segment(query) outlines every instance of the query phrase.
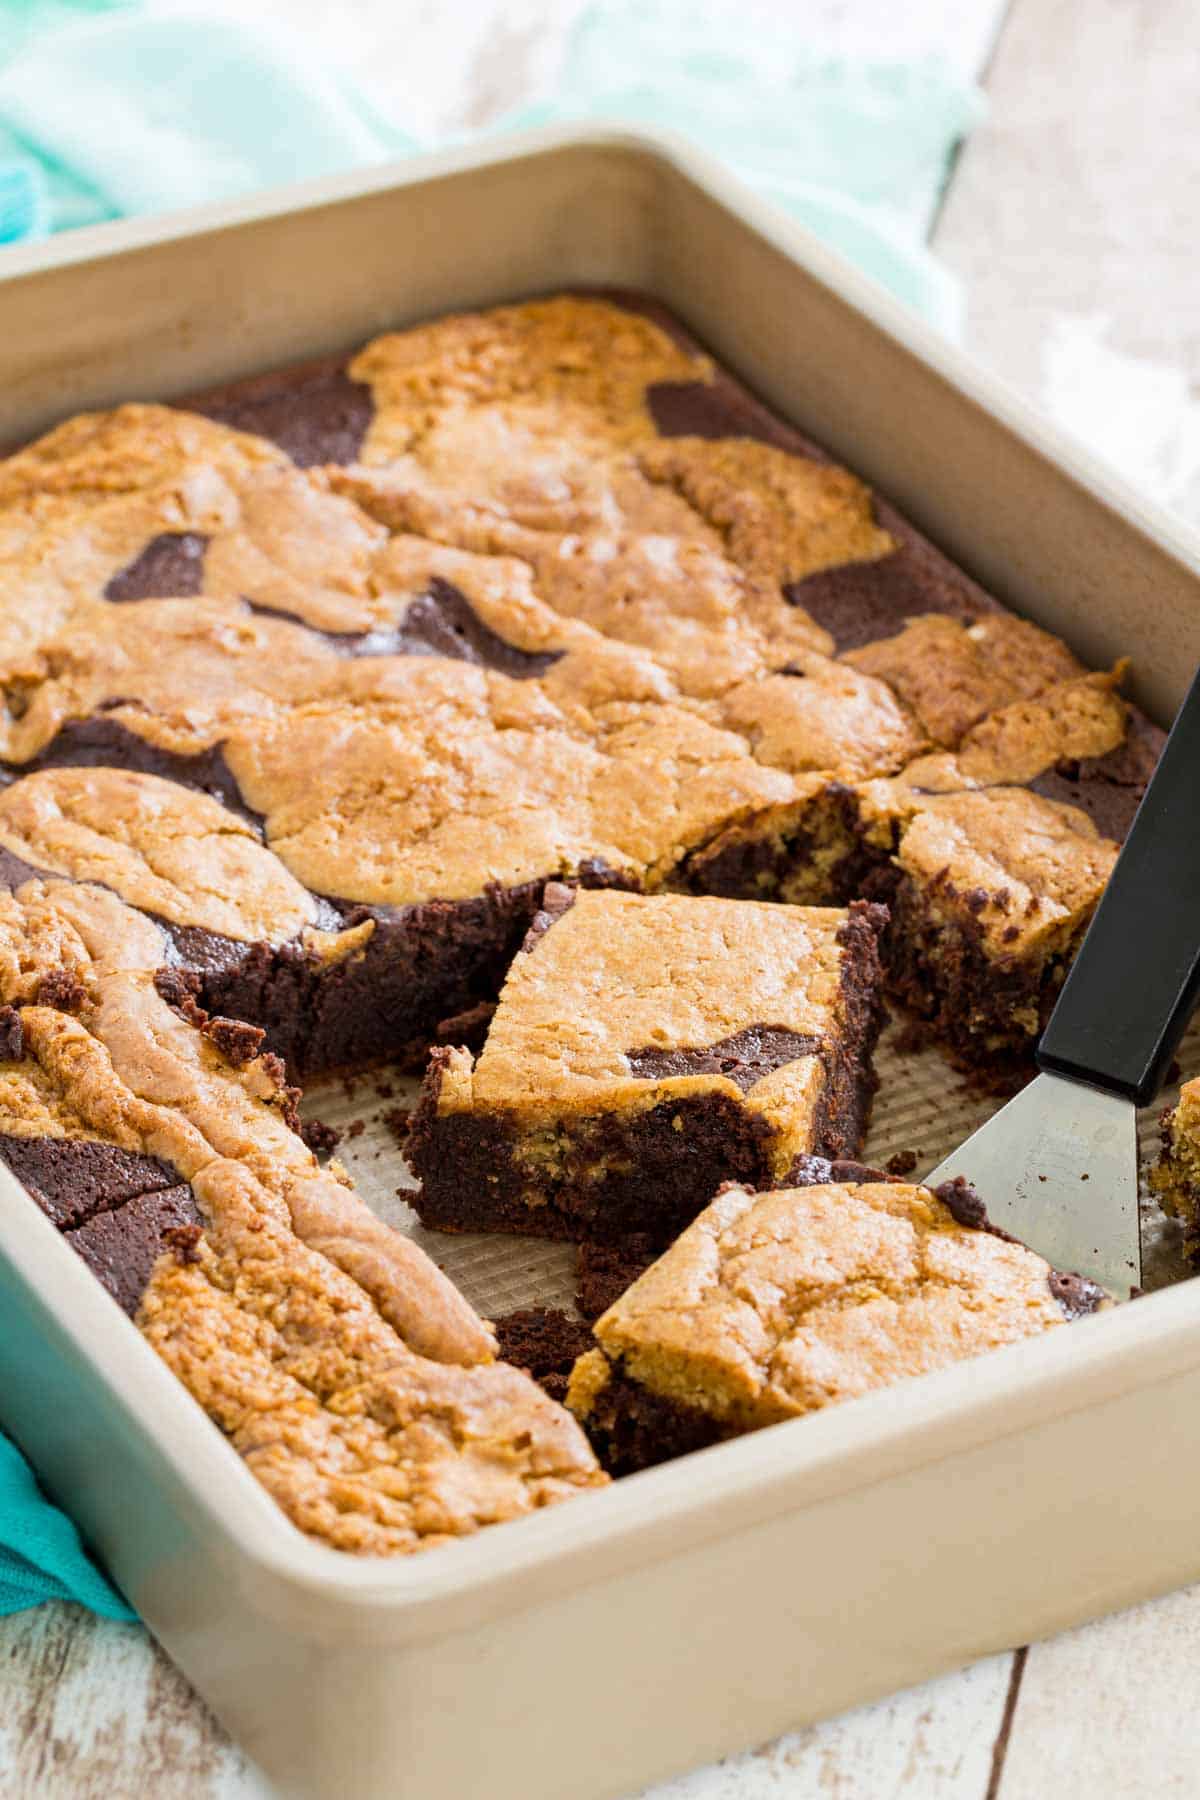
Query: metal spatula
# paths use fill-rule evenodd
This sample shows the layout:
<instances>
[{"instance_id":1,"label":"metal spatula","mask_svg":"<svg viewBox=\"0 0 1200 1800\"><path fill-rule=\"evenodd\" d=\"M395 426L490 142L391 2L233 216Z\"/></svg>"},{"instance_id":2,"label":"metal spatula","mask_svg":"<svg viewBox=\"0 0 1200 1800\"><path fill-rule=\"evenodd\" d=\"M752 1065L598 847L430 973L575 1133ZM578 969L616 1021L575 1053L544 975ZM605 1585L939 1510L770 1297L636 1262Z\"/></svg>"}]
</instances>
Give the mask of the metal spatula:
<instances>
[{"instance_id":1,"label":"metal spatula","mask_svg":"<svg viewBox=\"0 0 1200 1800\"><path fill-rule=\"evenodd\" d=\"M1085 1274L1124 1299L1140 1281L1136 1107L1152 1102L1200 993L1200 674L1196 676L1176 720L1114 871L1038 1047L1036 1079L925 1178L930 1185L961 1175L977 1188L993 1221L1020 1238L1060 1269Z\"/></svg>"}]
</instances>

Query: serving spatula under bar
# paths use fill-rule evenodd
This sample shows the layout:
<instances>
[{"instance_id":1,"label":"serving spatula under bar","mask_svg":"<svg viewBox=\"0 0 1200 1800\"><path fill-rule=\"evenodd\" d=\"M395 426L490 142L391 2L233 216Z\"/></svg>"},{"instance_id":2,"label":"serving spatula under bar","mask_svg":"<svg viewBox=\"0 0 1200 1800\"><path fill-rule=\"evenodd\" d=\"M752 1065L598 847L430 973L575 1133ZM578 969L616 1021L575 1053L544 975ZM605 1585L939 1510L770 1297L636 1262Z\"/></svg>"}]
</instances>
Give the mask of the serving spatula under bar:
<instances>
[{"instance_id":1,"label":"serving spatula under bar","mask_svg":"<svg viewBox=\"0 0 1200 1800\"><path fill-rule=\"evenodd\" d=\"M1056 1267L1089 1276L1123 1299L1140 1281L1136 1107L1152 1102L1200 994L1200 674L1196 676L1177 717L1118 861L1037 1049L1039 1076L925 1178L931 1186L961 1174L977 1188L993 1221L1030 1245Z\"/></svg>"}]
</instances>

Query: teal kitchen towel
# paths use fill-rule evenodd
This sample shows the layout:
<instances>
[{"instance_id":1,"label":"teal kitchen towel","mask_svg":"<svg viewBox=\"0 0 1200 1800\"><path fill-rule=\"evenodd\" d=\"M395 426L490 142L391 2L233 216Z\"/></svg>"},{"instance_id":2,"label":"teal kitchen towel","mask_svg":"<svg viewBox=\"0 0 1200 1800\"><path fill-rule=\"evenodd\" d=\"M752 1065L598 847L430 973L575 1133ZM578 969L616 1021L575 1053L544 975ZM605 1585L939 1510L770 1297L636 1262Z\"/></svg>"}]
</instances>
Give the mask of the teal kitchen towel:
<instances>
[{"instance_id":1,"label":"teal kitchen towel","mask_svg":"<svg viewBox=\"0 0 1200 1800\"><path fill-rule=\"evenodd\" d=\"M500 121L506 128L570 119L611 119L676 128L728 164L742 179L786 210L901 299L953 335L961 329L961 290L956 278L923 247L957 145L984 116L984 96L935 59L896 61L823 56L782 8L772 23L758 13L749 25L736 4L698 6L691 0L600 0L584 12L568 42L564 66L552 94Z\"/></svg>"},{"instance_id":2,"label":"teal kitchen towel","mask_svg":"<svg viewBox=\"0 0 1200 1800\"><path fill-rule=\"evenodd\" d=\"M825 57L806 43L792 18L747 27L735 3L695 6L691 0L594 0L573 27L552 93L502 120L496 130L566 119L617 119L677 128L711 151L908 304L951 333L961 324L959 284L922 243L956 144L982 116L982 95L935 60L899 61ZM297 42L227 15L87 0L0 0L0 184L17 153L40 166L49 204L26 209L27 229L17 230L0 202L0 241L128 214L159 211L395 156L420 147L402 123L391 121Z\"/></svg>"},{"instance_id":3,"label":"teal kitchen towel","mask_svg":"<svg viewBox=\"0 0 1200 1800\"><path fill-rule=\"evenodd\" d=\"M226 16L97 0L0 0L0 244L119 216L170 209L405 153L418 144L295 43ZM937 65L823 59L801 43L794 24L748 31L736 5L699 7L687 0L595 0L570 35L553 95L502 120L492 131L567 118L604 118L675 127L717 155L910 305L951 331L958 318L958 290L952 278L921 243L957 142L981 116L979 94ZM0 1437L0 1613L68 1597L112 1618L133 1616L85 1554L72 1522L45 1500L16 1448Z\"/></svg>"},{"instance_id":4,"label":"teal kitchen towel","mask_svg":"<svg viewBox=\"0 0 1200 1800\"><path fill-rule=\"evenodd\" d=\"M9 1440L0 1435L0 1614L16 1612L50 1599L73 1600L108 1618L133 1619L132 1611L84 1551L77 1530L69 1518L44 1497L22 1455Z\"/></svg>"},{"instance_id":5,"label":"teal kitchen towel","mask_svg":"<svg viewBox=\"0 0 1200 1800\"><path fill-rule=\"evenodd\" d=\"M67 18L48 30L29 33L15 55L0 65L0 155L20 148L39 161L67 211L51 220L53 229L127 215L164 211L369 163L414 150L413 138L383 121L366 102L292 39L236 19L199 12L126 8ZM0 0L0 28L11 14L11 0Z\"/></svg>"}]
</instances>

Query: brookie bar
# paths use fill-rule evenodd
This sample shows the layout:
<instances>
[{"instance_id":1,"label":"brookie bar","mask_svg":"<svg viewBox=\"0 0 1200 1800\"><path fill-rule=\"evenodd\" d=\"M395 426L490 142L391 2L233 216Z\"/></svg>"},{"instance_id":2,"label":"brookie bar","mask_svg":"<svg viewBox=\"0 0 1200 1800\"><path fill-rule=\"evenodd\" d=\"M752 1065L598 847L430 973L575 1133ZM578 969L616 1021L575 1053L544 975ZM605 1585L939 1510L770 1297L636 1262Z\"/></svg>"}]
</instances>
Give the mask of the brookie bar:
<instances>
[{"instance_id":1,"label":"brookie bar","mask_svg":"<svg viewBox=\"0 0 1200 1800\"><path fill-rule=\"evenodd\" d=\"M983 1204L964 1183L949 1183L935 1191L847 1169L845 1178L764 1193L731 1184L594 1325L597 1344L576 1362L566 1396L607 1469L619 1475L760 1427L795 1418L1058 1326L1096 1309L1106 1298L1091 1282L1057 1273L1038 1255L988 1225Z\"/></svg>"},{"instance_id":2,"label":"brookie bar","mask_svg":"<svg viewBox=\"0 0 1200 1800\"><path fill-rule=\"evenodd\" d=\"M859 1150L875 1085L870 1059L880 1022L877 938L887 915L858 901L847 910L685 897L575 891L559 886L548 888L544 905L510 971L478 1058L458 1047L435 1051L407 1141L407 1156L422 1185L413 1202L425 1223L444 1230L498 1230L613 1243L638 1232L665 1246L726 1179L778 1185L806 1154L851 1155Z\"/></svg>"}]
</instances>

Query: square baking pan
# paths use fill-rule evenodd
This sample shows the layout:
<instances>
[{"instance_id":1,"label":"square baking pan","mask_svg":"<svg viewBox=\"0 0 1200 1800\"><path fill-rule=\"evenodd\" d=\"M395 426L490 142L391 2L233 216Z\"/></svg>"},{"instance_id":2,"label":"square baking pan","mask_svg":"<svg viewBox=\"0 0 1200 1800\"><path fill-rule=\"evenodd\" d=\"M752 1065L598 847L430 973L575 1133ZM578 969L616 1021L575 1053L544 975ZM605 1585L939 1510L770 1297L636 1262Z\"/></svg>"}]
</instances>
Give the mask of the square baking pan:
<instances>
[{"instance_id":1,"label":"square baking pan","mask_svg":"<svg viewBox=\"0 0 1200 1800\"><path fill-rule=\"evenodd\" d=\"M308 1541L293 1527L8 1174L0 1175L0 1417L78 1520L152 1629L236 1737L286 1794L599 1800L999 1649L1200 1576L1200 1284L1182 1282L1124 1308L881 1394L711 1449L449 1547L405 1560L354 1559ZM1141 704L1165 721L1200 655L1200 547L805 233L677 139L618 131L557 129L166 219L95 228L5 258L0 286L0 441L14 442L75 411L131 398L167 398L361 342L377 331L457 308L590 284L639 289L660 298L739 376L886 494L991 590L1100 665L1132 652Z\"/></svg>"}]
</instances>

